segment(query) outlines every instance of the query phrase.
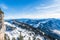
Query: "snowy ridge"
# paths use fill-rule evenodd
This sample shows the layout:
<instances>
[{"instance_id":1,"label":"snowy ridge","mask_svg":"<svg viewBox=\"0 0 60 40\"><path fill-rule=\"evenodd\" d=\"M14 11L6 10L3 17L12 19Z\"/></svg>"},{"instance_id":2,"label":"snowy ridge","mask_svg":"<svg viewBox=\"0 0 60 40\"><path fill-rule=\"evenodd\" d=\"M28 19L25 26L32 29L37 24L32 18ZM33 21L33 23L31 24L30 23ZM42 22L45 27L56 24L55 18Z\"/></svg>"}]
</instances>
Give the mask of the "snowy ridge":
<instances>
[{"instance_id":1,"label":"snowy ridge","mask_svg":"<svg viewBox=\"0 0 60 40\"><path fill-rule=\"evenodd\" d=\"M57 39L57 40L60 40L60 20L59 19L39 19L39 20L32 20L32 19L14 19L17 20L19 22L25 23L31 25L33 27L37 28L38 29L41 30L41 31L43 35L47 35L47 37L50 37L51 38L51 40L54 40ZM8 25L13 26L13 29L12 29L15 32L14 30L17 30L18 34L20 34L21 30L23 35L24 34L23 37L26 37L27 38L27 37L30 37L29 35L29 33L33 33L31 36L31 37L33 37L32 35L35 35L35 33L31 31L29 31L25 29L20 28L20 27L16 26L16 25L12 24L12 22L13 20L10 20L8 23L5 24L8 24ZM40 35L40 38L43 40L45 37ZM10 33L9 33L10 35L13 34L14 35L15 33L12 32L11 30ZM29 40L24 38L25 40ZM6 32L9 32L9 31L6 31ZM37 36L36 37L37 38ZM11 32L12 32L12 33ZM10 34L11 33L11 34ZM28 35L27 34L28 34ZM42 38L43 38L43 39Z\"/></svg>"},{"instance_id":2,"label":"snowy ridge","mask_svg":"<svg viewBox=\"0 0 60 40\"><path fill-rule=\"evenodd\" d=\"M8 35L7 38L9 36L10 40L12 40L14 38L17 40L18 40L18 38L20 34L21 31L21 34L24 38L24 40L28 40L29 36L31 39L32 40L33 40L34 34L35 36L34 32L28 31L28 30L17 27L14 25L7 22L5 22L5 25L8 25L10 27L15 27L17 28L12 30L14 31L5 31L5 34ZM36 39L37 40L38 37L40 40L44 40L44 37L43 37L39 35L38 36L37 34ZM34 33L32 35L28 35L31 33ZM8 40L9 39L7 39L7 40Z\"/></svg>"},{"instance_id":3,"label":"snowy ridge","mask_svg":"<svg viewBox=\"0 0 60 40\"><path fill-rule=\"evenodd\" d=\"M12 27L16 27L17 26L10 24L12 23L4 22L5 25L8 25Z\"/></svg>"},{"instance_id":4,"label":"snowy ridge","mask_svg":"<svg viewBox=\"0 0 60 40\"><path fill-rule=\"evenodd\" d=\"M53 30L52 29L53 33L57 33L55 34L60 35L60 30L55 30L57 29Z\"/></svg>"}]
</instances>

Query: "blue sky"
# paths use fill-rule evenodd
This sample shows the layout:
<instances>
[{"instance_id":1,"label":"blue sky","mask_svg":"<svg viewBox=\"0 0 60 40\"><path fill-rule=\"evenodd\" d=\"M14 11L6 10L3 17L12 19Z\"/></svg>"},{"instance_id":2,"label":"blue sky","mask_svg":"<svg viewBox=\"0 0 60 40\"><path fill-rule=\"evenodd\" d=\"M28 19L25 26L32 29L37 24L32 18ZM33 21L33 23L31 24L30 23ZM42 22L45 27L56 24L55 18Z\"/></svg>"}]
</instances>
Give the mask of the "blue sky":
<instances>
[{"instance_id":1,"label":"blue sky","mask_svg":"<svg viewBox=\"0 0 60 40\"><path fill-rule=\"evenodd\" d=\"M0 0L0 6L4 12L5 16L4 18L7 19L11 19L24 18L60 18L60 0Z\"/></svg>"}]
</instances>

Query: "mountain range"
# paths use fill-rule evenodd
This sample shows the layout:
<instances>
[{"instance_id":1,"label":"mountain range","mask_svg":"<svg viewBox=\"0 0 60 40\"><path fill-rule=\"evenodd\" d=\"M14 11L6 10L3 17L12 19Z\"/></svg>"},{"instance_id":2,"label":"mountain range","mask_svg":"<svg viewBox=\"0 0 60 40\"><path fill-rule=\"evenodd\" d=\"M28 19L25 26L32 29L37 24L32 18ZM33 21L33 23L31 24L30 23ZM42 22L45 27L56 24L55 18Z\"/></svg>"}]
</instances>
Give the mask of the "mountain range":
<instances>
[{"instance_id":1,"label":"mountain range","mask_svg":"<svg viewBox=\"0 0 60 40\"><path fill-rule=\"evenodd\" d=\"M18 36L17 33L19 34L19 32L16 31L22 29L20 28L17 25L13 24L14 21L21 22L21 23L27 24L38 30L37 29L41 31L44 33L44 35L47 35L47 37L49 37L52 38L53 40L56 40L57 39L57 40L60 40L60 19L50 18L49 19L11 19L11 20L5 20L5 25L6 25L6 32L4 32L10 36L11 39L12 35L14 35L16 37L16 34ZM44 36L42 37L43 39L40 40L43 40L44 39ZM11 25L9 26L9 25ZM12 26L10 27L10 26ZM16 32L16 33L15 33ZM15 34L15 35L14 34Z\"/></svg>"}]
</instances>

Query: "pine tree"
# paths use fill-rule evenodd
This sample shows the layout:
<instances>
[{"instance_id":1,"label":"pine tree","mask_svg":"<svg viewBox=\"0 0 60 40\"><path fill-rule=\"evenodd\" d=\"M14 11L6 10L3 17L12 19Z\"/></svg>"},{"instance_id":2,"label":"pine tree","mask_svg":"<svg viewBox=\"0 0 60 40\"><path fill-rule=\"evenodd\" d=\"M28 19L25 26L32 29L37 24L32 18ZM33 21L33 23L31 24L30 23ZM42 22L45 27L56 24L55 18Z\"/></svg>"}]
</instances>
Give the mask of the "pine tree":
<instances>
[{"instance_id":1,"label":"pine tree","mask_svg":"<svg viewBox=\"0 0 60 40\"><path fill-rule=\"evenodd\" d=\"M23 40L23 36L22 36L20 31L20 35L18 39L19 40Z\"/></svg>"},{"instance_id":2,"label":"pine tree","mask_svg":"<svg viewBox=\"0 0 60 40\"><path fill-rule=\"evenodd\" d=\"M30 36L28 40L31 40Z\"/></svg>"},{"instance_id":3,"label":"pine tree","mask_svg":"<svg viewBox=\"0 0 60 40\"><path fill-rule=\"evenodd\" d=\"M15 38L12 38L12 40L15 40Z\"/></svg>"},{"instance_id":4,"label":"pine tree","mask_svg":"<svg viewBox=\"0 0 60 40\"><path fill-rule=\"evenodd\" d=\"M4 35L4 40L10 40L9 35L8 37L5 33Z\"/></svg>"},{"instance_id":5,"label":"pine tree","mask_svg":"<svg viewBox=\"0 0 60 40\"><path fill-rule=\"evenodd\" d=\"M37 40L40 40L38 37Z\"/></svg>"},{"instance_id":6,"label":"pine tree","mask_svg":"<svg viewBox=\"0 0 60 40\"><path fill-rule=\"evenodd\" d=\"M33 40L37 39L34 37L33 37Z\"/></svg>"},{"instance_id":7,"label":"pine tree","mask_svg":"<svg viewBox=\"0 0 60 40\"><path fill-rule=\"evenodd\" d=\"M8 40L10 40L9 36L8 35Z\"/></svg>"},{"instance_id":8,"label":"pine tree","mask_svg":"<svg viewBox=\"0 0 60 40\"><path fill-rule=\"evenodd\" d=\"M4 36L4 40L7 40L6 35L5 33Z\"/></svg>"}]
</instances>

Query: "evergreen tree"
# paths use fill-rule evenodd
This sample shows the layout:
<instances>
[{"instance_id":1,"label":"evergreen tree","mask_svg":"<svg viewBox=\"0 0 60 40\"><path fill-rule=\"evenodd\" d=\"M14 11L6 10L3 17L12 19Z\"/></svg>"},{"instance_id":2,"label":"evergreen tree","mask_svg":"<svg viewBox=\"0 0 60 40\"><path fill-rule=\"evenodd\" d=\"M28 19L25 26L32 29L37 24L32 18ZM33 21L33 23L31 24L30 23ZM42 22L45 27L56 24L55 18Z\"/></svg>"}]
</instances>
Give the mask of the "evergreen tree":
<instances>
[{"instance_id":1,"label":"evergreen tree","mask_svg":"<svg viewBox=\"0 0 60 40\"><path fill-rule=\"evenodd\" d=\"M33 40L37 39L34 37L33 37Z\"/></svg>"},{"instance_id":2,"label":"evergreen tree","mask_svg":"<svg viewBox=\"0 0 60 40\"><path fill-rule=\"evenodd\" d=\"M31 40L30 36L28 40Z\"/></svg>"},{"instance_id":3,"label":"evergreen tree","mask_svg":"<svg viewBox=\"0 0 60 40\"><path fill-rule=\"evenodd\" d=\"M22 36L20 31L20 35L18 39L19 40L23 40L23 36Z\"/></svg>"},{"instance_id":4,"label":"evergreen tree","mask_svg":"<svg viewBox=\"0 0 60 40\"><path fill-rule=\"evenodd\" d=\"M8 35L4 34L4 40L10 40L10 39Z\"/></svg>"},{"instance_id":5,"label":"evergreen tree","mask_svg":"<svg viewBox=\"0 0 60 40\"><path fill-rule=\"evenodd\" d=\"M12 40L15 40L15 38L12 38Z\"/></svg>"},{"instance_id":6,"label":"evergreen tree","mask_svg":"<svg viewBox=\"0 0 60 40\"><path fill-rule=\"evenodd\" d=\"M10 40L9 35L7 40Z\"/></svg>"},{"instance_id":7,"label":"evergreen tree","mask_svg":"<svg viewBox=\"0 0 60 40\"><path fill-rule=\"evenodd\" d=\"M5 33L4 36L4 40L7 40L6 35Z\"/></svg>"},{"instance_id":8,"label":"evergreen tree","mask_svg":"<svg viewBox=\"0 0 60 40\"><path fill-rule=\"evenodd\" d=\"M38 37L37 40L40 40Z\"/></svg>"}]
</instances>

